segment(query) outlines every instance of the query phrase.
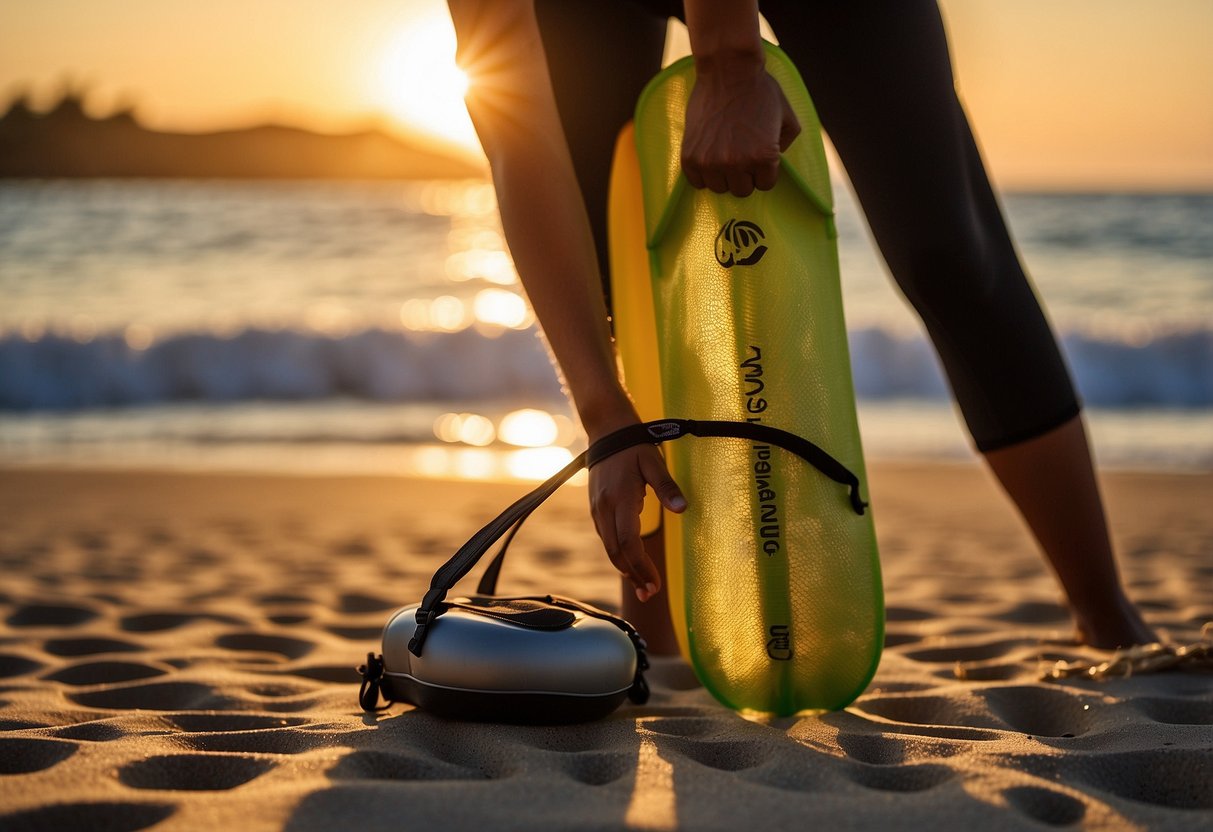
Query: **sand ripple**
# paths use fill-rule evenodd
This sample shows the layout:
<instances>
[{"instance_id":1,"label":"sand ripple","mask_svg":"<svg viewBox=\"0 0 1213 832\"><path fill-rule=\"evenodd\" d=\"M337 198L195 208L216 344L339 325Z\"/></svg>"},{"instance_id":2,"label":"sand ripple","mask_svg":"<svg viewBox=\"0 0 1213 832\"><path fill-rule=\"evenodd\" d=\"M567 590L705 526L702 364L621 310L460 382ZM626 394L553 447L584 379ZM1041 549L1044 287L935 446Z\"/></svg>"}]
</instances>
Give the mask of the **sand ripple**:
<instances>
[{"instance_id":1,"label":"sand ripple","mask_svg":"<svg viewBox=\"0 0 1213 832\"><path fill-rule=\"evenodd\" d=\"M376 644L383 622L396 604L419 596L438 560L518 491L507 487L351 480L24 474L0 478L0 515L18 519L0 528L0 622L0 829L206 828L318 830L340 828L564 829L677 828L704 830L837 828L1058 827L1189 829L1213 823L1213 674L1182 671L1100 682L1083 679L1041 682L1042 668L1101 656L1068 640L1067 618L1048 575L982 475L960 469L890 468L875 483L889 607L885 658L869 690L847 711L797 719L747 721L715 704L680 660L657 659L651 672L652 700L590 725L553 728L447 722L401 706L370 716L357 710L355 663ZM1175 522L1175 505L1213 497L1209 482L1124 476L1110 481L1114 513L1125 574L1153 620L1177 640L1195 640L1213 607L1213 520ZM583 491L559 496L531 539L520 536L502 588L550 589L604 603L616 590L583 512Z\"/></svg>"}]
</instances>

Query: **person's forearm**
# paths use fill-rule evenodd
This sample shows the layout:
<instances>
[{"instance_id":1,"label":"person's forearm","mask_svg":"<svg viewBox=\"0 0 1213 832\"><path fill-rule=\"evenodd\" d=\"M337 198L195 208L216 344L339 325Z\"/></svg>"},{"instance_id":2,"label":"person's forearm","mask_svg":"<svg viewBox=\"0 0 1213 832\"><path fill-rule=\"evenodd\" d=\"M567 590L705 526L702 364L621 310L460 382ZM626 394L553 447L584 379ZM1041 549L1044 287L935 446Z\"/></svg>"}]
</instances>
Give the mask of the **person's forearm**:
<instances>
[{"instance_id":1,"label":"person's forearm","mask_svg":"<svg viewBox=\"0 0 1213 832\"><path fill-rule=\"evenodd\" d=\"M460 61L471 77L467 106L490 162L504 229L513 259L587 432L594 437L636 419L635 410L619 382L592 234L558 116L534 13L529 2L451 0L450 6L460 41Z\"/></svg>"},{"instance_id":2,"label":"person's forearm","mask_svg":"<svg viewBox=\"0 0 1213 832\"><path fill-rule=\"evenodd\" d=\"M716 71L736 71L741 68L761 70L763 66L763 54L759 23L758 0L685 0L684 6L691 47L698 73Z\"/></svg>"},{"instance_id":3,"label":"person's forearm","mask_svg":"<svg viewBox=\"0 0 1213 832\"><path fill-rule=\"evenodd\" d=\"M544 333L559 362L565 381L586 431L592 438L636 419L634 409L619 383L617 359L610 337L595 248L571 165L553 165L538 157L534 145L517 136L523 146L503 148L492 167L503 224L515 264Z\"/></svg>"}]
</instances>

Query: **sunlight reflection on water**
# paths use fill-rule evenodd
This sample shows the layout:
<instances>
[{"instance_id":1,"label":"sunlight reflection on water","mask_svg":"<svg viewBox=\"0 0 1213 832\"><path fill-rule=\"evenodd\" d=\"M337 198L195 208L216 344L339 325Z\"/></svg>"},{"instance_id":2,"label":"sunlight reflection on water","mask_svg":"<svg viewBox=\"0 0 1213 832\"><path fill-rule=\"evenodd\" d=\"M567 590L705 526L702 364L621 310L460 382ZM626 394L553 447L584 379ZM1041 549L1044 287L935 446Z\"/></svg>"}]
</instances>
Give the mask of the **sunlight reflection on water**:
<instances>
[{"instance_id":1,"label":"sunlight reflection on water","mask_svg":"<svg viewBox=\"0 0 1213 832\"><path fill-rule=\"evenodd\" d=\"M261 182L107 180L0 182L0 463L128 464L365 471L491 478L539 477L581 442L505 246L492 187L488 182ZM1097 454L1104 463L1198 468L1213 465L1213 377L1208 360L1213 314L1213 196L1011 195L1004 200L1020 248L1061 335L1086 402L1091 404ZM969 458L970 452L918 323L891 287L846 187L836 188L844 292L865 445L870 457Z\"/></svg>"}]
</instances>

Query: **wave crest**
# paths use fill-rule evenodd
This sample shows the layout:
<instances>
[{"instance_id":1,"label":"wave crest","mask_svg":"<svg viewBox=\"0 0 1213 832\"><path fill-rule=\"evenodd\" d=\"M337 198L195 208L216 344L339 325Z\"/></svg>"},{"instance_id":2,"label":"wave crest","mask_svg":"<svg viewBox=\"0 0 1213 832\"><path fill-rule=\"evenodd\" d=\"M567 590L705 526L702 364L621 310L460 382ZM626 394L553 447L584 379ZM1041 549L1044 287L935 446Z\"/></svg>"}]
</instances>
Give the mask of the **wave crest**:
<instances>
[{"instance_id":1,"label":"wave crest","mask_svg":"<svg viewBox=\"0 0 1213 832\"><path fill-rule=\"evenodd\" d=\"M385 402L425 401L552 400L559 396L559 385L544 347L533 331L505 331L492 336L470 329L454 333L418 333L372 329L340 338L293 330L249 329L231 337L203 333L175 335L138 350L119 335L103 335L84 344L58 334L30 341L13 334L0 339L0 410L65 410L191 401L214 402L316 400L343 396ZM1085 402L1098 407L1213 407L1213 330L1202 329L1160 335L1147 340L1068 334L1062 343ZM849 337L856 392L861 400L947 399L947 388L933 351L921 336L903 336L877 326L853 330Z\"/></svg>"}]
</instances>

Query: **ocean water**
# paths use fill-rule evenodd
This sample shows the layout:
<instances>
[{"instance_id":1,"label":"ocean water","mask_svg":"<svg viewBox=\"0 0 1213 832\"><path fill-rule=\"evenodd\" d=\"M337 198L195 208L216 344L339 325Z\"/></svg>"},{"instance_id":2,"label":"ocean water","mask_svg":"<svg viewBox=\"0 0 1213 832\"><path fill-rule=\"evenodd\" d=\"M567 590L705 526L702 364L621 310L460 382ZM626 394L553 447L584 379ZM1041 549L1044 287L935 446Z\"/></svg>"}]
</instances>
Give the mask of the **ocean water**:
<instances>
[{"instance_id":1,"label":"ocean water","mask_svg":"<svg viewBox=\"0 0 1213 832\"><path fill-rule=\"evenodd\" d=\"M247 468L263 470L400 472L469 477L539 477L558 466L581 441L505 249L491 187L483 183L281 183L180 181L20 181L0 183L0 463ZM1213 195L1010 195L1003 202L1021 253L1057 329L1088 410L1098 460L1108 466L1213 470ZM845 186L836 185L845 302L863 435L869 457L968 458L972 453L922 329L886 275Z\"/></svg>"}]
</instances>

